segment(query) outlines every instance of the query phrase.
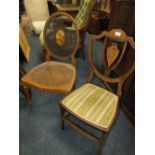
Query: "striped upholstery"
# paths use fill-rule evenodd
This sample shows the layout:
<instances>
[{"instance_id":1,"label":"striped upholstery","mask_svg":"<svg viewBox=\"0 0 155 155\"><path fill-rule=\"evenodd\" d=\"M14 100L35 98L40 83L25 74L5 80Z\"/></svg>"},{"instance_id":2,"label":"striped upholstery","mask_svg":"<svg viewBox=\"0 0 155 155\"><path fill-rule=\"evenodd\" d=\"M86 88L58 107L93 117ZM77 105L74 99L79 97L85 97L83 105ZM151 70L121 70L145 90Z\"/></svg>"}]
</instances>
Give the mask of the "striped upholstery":
<instances>
[{"instance_id":1,"label":"striped upholstery","mask_svg":"<svg viewBox=\"0 0 155 155\"><path fill-rule=\"evenodd\" d=\"M76 17L75 18L75 22L77 23L78 29L80 29L84 27L85 25L86 27L86 24L89 18L91 9L93 6L95 2L95 0L81 0L80 2L79 11Z\"/></svg>"},{"instance_id":2,"label":"striped upholstery","mask_svg":"<svg viewBox=\"0 0 155 155\"><path fill-rule=\"evenodd\" d=\"M62 100L61 105L68 111L72 114L81 119L89 124L94 126L104 131L108 131L113 121L117 110L118 100L118 96L104 89L89 83L88 83L73 92L65 98Z\"/></svg>"}]
</instances>

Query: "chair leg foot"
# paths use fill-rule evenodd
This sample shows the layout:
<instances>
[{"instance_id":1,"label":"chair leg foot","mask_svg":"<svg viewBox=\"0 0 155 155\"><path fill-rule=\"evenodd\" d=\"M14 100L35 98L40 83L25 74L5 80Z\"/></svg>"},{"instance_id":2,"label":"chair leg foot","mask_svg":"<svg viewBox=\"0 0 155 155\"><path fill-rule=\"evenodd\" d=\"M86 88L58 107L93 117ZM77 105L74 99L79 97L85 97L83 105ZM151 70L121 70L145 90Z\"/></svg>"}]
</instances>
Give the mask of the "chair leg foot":
<instances>
[{"instance_id":1,"label":"chair leg foot","mask_svg":"<svg viewBox=\"0 0 155 155\"><path fill-rule=\"evenodd\" d=\"M98 149L96 155L101 155L103 147L104 144L108 135L107 133L102 133L102 134L99 144Z\"/></svg>"},{"instance_id":2,"label":"chair leg foot","mask_svg":"<svg viewBox=\"0 0 155 155\"><path fill-rule=\"evenodd\" d=\"M31 106L32 104L32 95L31 88L27 86L24 86L24 88L25 94L28 100L28 102Z\"/></svg>"},{"instance_id":3,"label":"chair leg foot","mask_svg":"<svg viewBox=\"0 0 155 155\"><path fill-rule=\"evenodd\" d=\"M61 105L59 105L60 113L60 124L62 131L64 128L64 120L63 119L65 111L64 110Z\"/></svg>"}]
</instances>

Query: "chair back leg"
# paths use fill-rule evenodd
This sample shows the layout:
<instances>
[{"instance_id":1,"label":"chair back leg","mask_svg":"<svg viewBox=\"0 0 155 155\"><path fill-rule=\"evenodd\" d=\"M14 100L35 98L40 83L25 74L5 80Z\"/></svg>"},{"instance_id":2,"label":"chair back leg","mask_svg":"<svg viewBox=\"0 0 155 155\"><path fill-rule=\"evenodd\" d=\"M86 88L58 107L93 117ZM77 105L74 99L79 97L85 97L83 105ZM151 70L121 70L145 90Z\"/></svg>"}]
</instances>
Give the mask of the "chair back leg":
<instances>
[{"instance_id":1,"label":"chair back leg","mask_svg":"<svg viewBox=\"0 0 155 155\"><path fill-rule=\"evenodd\" d=\"M60 124L62 131L64 128L64 120L63 119L65 111L64 110L59 103L60 115Z\"/></svg>"},{"instance_id":2,"label":"chair back leg","mask_svg":"<svg viewBox=\"0 0 155 155\"><path fill-rule=\"evenodd\" d=\"M98 146L99 144L98 148L97 153L96 155L101 155L103 147L105 143L108 136L108 133L102 132L101 138L100 138L99 142Z\"/></svg>"}]
</instances>

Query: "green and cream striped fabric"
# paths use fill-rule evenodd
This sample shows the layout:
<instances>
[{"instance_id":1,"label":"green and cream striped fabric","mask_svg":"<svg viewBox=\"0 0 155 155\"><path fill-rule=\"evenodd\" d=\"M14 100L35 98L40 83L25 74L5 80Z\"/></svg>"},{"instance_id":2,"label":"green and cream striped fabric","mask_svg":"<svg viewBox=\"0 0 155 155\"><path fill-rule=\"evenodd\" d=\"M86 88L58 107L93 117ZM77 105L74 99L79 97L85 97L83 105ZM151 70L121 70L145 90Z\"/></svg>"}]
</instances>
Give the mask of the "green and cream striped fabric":
<instances>
[{"instance_id":1,"label":"green and cream striped fabric","mask_svg":"<svg viewBox=\"0 0 155 155\"><path fill-rule=\"evenodd\" d=\"M79 88L63 99L62 103L63 107L67 109L74 114L91 125L94 125L100 129L106 131L108 131L112 123L114 118L117 111L118 100L118 96L104 89L89 83L88 83L83 86Z\"/></svg>"},{"instance_id":2,"label":"green and cream striped fabric","mask_svg":"<svg viewBox=\"0 0 155 155\"><path fill-rule=\"evenodd\" d=\"M86 24L89 18L91 9L95 2L95 0L81 0L80 3L79 7L79 11L76 17L75 16L75 21L78 27L78 29L80 29L84 27L85 25L86 27Z\"/></svg>"}]
</instances>

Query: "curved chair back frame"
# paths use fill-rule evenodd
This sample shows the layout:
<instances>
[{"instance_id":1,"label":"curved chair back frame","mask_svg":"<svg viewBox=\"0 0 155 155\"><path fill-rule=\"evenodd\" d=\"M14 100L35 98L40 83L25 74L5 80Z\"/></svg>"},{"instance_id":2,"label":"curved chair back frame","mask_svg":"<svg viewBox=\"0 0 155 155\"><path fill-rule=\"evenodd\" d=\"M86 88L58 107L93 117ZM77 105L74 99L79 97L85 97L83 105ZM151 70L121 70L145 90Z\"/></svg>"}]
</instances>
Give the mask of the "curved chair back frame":
<instances>
[{"instance_id":1,"label":"curved chair back frame","mask_svg":"<svg viewBox=\"0 0 155 155\"><path fill-rule=\"evenodd\" d=\"M126 36L125 32L119 29L113 29L113 30L109 32L105 31L98 35L91 35L90 38L88 53L88 57L90 66L90 74L88 80L88 82L90 82L94 74L104 82L107 88L111 91L113 91L109 88L111 87L107 84L109 83L113 83L118 84L117 87L117 94L120 98L122 94L122 87L124 82L134 71L135 67L135 63L134 62L128 70L128 71L117 77L113 78L109 76L109 73L117 67L120 63L125 53L127 45L128 42L132 48L135 49L135 44L132 37L130 37ZM112 68L108 68L106 64L104 62L105 73L101 73L96 67L93 61L92 56L93 41L99 39L103 38L103 37L122 42L124 42L124 46L122 51L119 57L119 58L116 59ZM104 59L108 59L108 57L105 57L106 54L105 53L107 53L107 50L104 49L104 55Z\"/></svg>"},{"instance_id":2,"label":"curved chair back frame","mask_svg":"<svg viewBox=\"0 0 155 155\"><path fill-rule=\"evenodd\" d=\"M45 47L48 53L50 53L52 57L56 57L54 58L61 60L66 60L71 58L72 62L74 65L76 64L75 55L77 51L78 47L79 39L79 33L77 25L72 16L64 12L55 12L57 13L53 13L48 19L45 25L43 33L43 38L45 43ZM51 19L56 17L59 16L66 16L69 20L73 24L75 29L74 28L76 35L76 42L74 50L72 51L70 55L66 56L61 56L57 55L50 49L49 48L47 45L46 40L45 32L46 33L49 22Z\"/></svg>"}]
</instances>

